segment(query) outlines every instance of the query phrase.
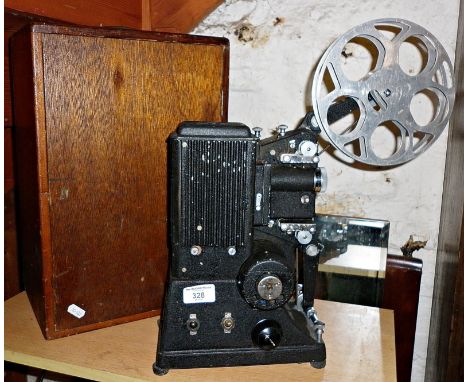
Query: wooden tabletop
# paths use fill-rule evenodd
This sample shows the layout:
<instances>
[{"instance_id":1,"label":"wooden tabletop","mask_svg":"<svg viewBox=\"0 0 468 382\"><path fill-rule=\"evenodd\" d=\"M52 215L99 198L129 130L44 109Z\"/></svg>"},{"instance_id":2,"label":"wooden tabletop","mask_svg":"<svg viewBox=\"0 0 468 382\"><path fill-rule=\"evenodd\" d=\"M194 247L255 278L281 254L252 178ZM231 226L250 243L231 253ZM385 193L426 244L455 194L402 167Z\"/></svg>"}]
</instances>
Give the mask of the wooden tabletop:
<instances>
[{"instance_id":1,"label":"wooden tabletop","mask_svg":"<svg viewBox=\"0 0 468 382\"><path fill-rule=\"evenodd\" d=\"M393 311L369 307L317 300L315 305L320 319L326 323L324 338L327 348L327 366L320 370L314 369L308 364L293 364L185 370L172 370L164 377L155 376L152 371L157 340L157 318L151 318L50 341L44 340L26 295L24 292L5 302L4 319L4 333L5 360L61 373L99 381L119 382L124 381L156 381L165 382L188 381L193 382L226 381L282 381L331 381L335 382L354 381L381 381L396 382L396 373Z\"/></svg>"}]
</instances>

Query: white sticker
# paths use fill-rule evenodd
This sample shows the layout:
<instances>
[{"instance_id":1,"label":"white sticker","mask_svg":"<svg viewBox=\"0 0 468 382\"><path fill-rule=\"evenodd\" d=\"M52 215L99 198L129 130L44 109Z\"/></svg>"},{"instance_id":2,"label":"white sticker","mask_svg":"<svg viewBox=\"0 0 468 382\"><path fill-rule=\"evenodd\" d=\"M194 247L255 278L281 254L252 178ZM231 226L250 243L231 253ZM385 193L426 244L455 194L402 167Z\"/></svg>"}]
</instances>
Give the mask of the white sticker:
<instances>
[{"instance_id":1,"label":"white sticker","mask_svg":"<svg viewBox=\"0 0 468 382\"><path fill-rule=\"evenodd\" d=\"M205 284L189 287L183 288L183 301L185 304L194 303L208 303L215 302L216 298L215 297L215 284Z\"/></svg>"},{"instance_id":2,"label":"white sticker","mask_svg":"<svg viewBox=\"0 0 468 382\"><path fill-rule=\"evenodd\" d=\"M74 304L70 304L66 311L77 318L81 319L86 313L86 311Z\"/></svg>"}]
</instances>

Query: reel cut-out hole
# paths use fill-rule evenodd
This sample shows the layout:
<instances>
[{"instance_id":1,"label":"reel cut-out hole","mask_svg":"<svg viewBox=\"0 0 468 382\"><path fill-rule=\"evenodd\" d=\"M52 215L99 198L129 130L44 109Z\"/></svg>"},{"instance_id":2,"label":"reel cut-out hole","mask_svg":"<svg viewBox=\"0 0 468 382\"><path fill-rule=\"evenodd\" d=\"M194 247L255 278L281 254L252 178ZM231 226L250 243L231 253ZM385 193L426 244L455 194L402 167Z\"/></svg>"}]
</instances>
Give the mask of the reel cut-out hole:
<instances>
[{"instance_id":1,"label":"reel cut-out hole","mask_svg":"<svg viewBox=\"0 0 468 382\"><path fill-rule=\"evenodd\" d=\"M380 111L382 108L385 109L387 108L387 104L380 93L376 90L372 90L372 91L368 93L368 100L371 105L375 111Z\"/></svg>"},{"instance_id":2,"label":"reel cut-out hole","mask_svg":"<svg viewBox=\"0 0 468 382\"><path fill-rule=\"evenodd\" d=\"M426 44L419 38L415 36L411 36L404 41L400 46L398 54L398 61L401 68L404 73L411 76L415 76L422 72L425 68L428 62L428 50Z\"/></svg>"},{"instance_id":3,"label":"reel cut-out hole","mask_svg":"<svg viewBox=\"0 0 468 382\"><path fill-rule=\"evenodd\" d=\"M356 139L344 145L344 149L349 153L357 157L361 157L362 153L361 151L361 147L359 139Z\"/></svg>"},{"instance_id":4,"label":"reel cut-out hole","mask_svg":"<svg viewBox=\"0 0 468 382\"><path fill-rule=\"evenodd\" d=\"M412 116L416 123L420 126L425 126L429 125L433 121L434 121L438 114L440 109L440 104L438 95L433 91L429 89L424 89L413 96L410 103L410 111Z\"/></svg>"},{"instance_id":5,"label":"reel cut-out hole","mask_svg":"<svg viewBox=\"0 0 468 382\"><path fill-rule=\"evenodd\" d=\"M351 81L358 81L376 69L379 56L379 51L375 44L369 39L362 37L355 37L348 42L344 47L341 53L341 67L344 75Z\"/></svg>"},{"instance_id":6,"label":"reel cut-out hole","mask_svg":"<svg viewBox=\"0 0 468 382\"><path fill-rule=\"evenodd\" d=\"M322 80L320 86L320 97L326 96L334 90L336 89L336 88L329 70L328 67L324 72Z\"/></svg>"},{"instance_id":7,"label":"reel cut-out hole","mask_svg":"<svg viewBox=\"0 0 468 382\"><path fill-rule=\"evenodd\" d=\"M445 78L442 73L440 69L437 69L435 73L432 78L432 81L440 85L441 85L445 86L445 82L446 82Z\"/></svg>"},{"instance_id":8,"label":"reel cut-out hole","mask_svg":"<svg viewBox=\"0 0 468 382\"><path fill-rule=\"evenodd\" d=\"M448 63L446 62L448 61L444 61L443 63L443 67L445 71L446 75L446 79L447 83L445 84L449 89L452 88L453 84L451 73L451 71Z\"/></svg>"},{"instance_id":9,"label":"reel cut-out hole","mask_svg":"<svg viewBox=\"0 0 468 382\"><path fill-rule=\"evenodd\" d=\"M438 84L446 87L451 90L453 83L451 71L449 65L446 61L444 61L442 67L443 68L438 68L432 78L432 81Z\"/></svg>"},{"instance_id":10,"label":"reel cut-out hole","mask_svg":"<svg viewBox=\"0 0 468 382\"><path fill-rule=\"evenodd\" d=\"M356 129L361 114L360 111L359 106L353 98L344 96L340 96L329 106L327 113L327 122L331 131L338 135L345 135L352 132Z\"/></svg>"},{"instance_id":11,"label":"reel cut-out hole","mask_svg":"<svg viewBox=\"0 0 468 382\"><path fill-rule=\"evenodd\" d=\"M413 151L414 153L418 153L420 151L430 143L432 139L432 136L423 132L417 131L416 130L413 134Z\"/></svg>"},{"instance_id":12,"label":"reel cut-out hole","mask_svg":"<svg viewBox=\"0 0 468 382\"><path fill-rule=\"evenodd\" d=\"M392 25L379 24L375 25L375 27L387 40L392 41L402 30L402 28Z\"/></svg>"},{"instance_id":13,"label":"reel cut-out hole","mask_svg":"<svg viewBox=\"0 0 468 382\"><path fill-rule=\"evenodd\" d=\"M370 145L374 153L378 158L383 159L387 159L391 157L399 151L404 143L405 135L400 127L393 121L386 121L377 126L372 135L370 141Z\"/></svg>"}]
</instances>

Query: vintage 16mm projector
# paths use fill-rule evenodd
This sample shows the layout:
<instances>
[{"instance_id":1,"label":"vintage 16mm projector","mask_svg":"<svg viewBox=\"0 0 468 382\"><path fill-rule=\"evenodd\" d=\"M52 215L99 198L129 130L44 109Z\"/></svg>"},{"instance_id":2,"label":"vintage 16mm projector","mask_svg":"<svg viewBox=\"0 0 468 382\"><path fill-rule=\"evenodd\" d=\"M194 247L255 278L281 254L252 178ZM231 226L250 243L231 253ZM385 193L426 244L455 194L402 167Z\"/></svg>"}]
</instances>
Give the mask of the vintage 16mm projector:
<instances>
[{"instance_id":1,"label":"vintage 16mm projector","mask_svg":"<svg viewBox=\"0 0 468 382\"><path fill-rule=\"evenodd\" d=\"M315 283L319 257L322 249L315 223L315 194L325 189L326 171L319 166L318 134L323 130L333 145L350 158L368 165L393 166L407 162L423 152L436 140L447 124L454 102L453 70L446 52L433 35L418 25L401 19L383 19L369 22L354 28L335 41L325 53L316 70L312 93L314 113L308 113L299 127L291 132L281 125L275 136L261 140L259 128L251 130L243 124L183 122L169 139L171 200L170 209L171 262L154 370L160 376L172 368L188 368L283 363L309 363L317 369L326 366L326 351L323 339L324 323L320 321L314 308ZM340 67L340 57L346 44L354 38L364 38L377 49L378 55L371 71L362 78L349 80ZM404 73L399 64L399 46L413 37L426 48L425 65L418 75ZM410 111L411 99L420 92L430 92L435 102L433 119L422 127L416 122ZM376 127L392 123L397 145L391 154L382 158L374 148L373 137ZM356 118L346 129L339 131L334 126L351 115Z\"/></svg>"}]
</instances>

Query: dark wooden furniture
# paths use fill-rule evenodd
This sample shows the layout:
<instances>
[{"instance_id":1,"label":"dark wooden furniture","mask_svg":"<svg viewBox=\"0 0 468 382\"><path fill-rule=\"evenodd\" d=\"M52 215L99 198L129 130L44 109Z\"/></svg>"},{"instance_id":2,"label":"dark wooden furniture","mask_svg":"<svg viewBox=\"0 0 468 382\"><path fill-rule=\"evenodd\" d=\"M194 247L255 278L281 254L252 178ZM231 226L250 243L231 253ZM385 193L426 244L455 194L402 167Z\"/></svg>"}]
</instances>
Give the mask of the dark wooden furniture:
<instances>
[{"instance_id":1,"label":"dark wooden furniture","mask_svg":"<svg viewBox=\"0 0 468 382\"><path fill-rule=\"evenodd\" d=\"M223 39L146 32L36 25L19 32L12 40L12 73L14 102L16 158L19 202L20 251L23 257L24 282L32 305L45 337L50 339L124 322L157 314L163 296L168 254L166 239L166 139L181 120L225 121L227 117L228 42ZM67 312L73 304L86 311L80 319Z\"/></svg>"},{"instance_id":2,"label":"dark wooden furniture","mask_svg":"<svg viewBox=\"0 0 468 382\"><path fill-rule=\"evenodd\" d=\"M4 182L5 186L5 214L7 222L5 229L5 272L4 285L5 289L4 298L6 299L22 291L22 282L19 271L16 241L15 210L14 194L15 188L13 168L12 139L14 129L11 106L11 88L9 68L9 39L17 31L29 23L36 22L79 24L90 26L117 26L147 30L184 33L191 31L197 24L220 4L223 0L144 0L140 1L116 0L109 2L103 2L99 0L73 0L67 1L43 0L39 2L34 0L5 0L4 31L4 106L5 110L4 123L5 154L4 152L5 170Z\"/></svg>"},{"instance_id":3,"label":"dark wooden furniture","mask_svg":"<svg viewBox=\"0 0 468 382\"><path fill-rule=\"evenodd\" d=\"M21 283L19 275L20 273L17 251L16 227L15 201L13 175L13 164L11 160L13 150L12 145L12 129L7 127L4 131L4 169L5 173L4 184L5 189L4 198L4 240L5 244L4 251L4 300L8 299L21 291Z\"/></svg>"},{"instance_id":4,"label":"dark wooden furniture","mask_svg":"<svg viewBox=\"0 0 468 382\"><path fill-rule=\"evenodd\" d=\"M13 167L12 137L14 128L13 123L11 103L11 92L9 48L9 39L17 31L27 24L34 22L44 22L57 24L81 24L89 26L119 26L147 30L185 33L191 30L223 0L145 0L139 1L116 0L109 3L96 0L80 0L60 1L44 0L40 2L32 0L8 0L5 2L4 29L5 33L4 38L5 45L4 52L4 128L5 150L4 154L5 168L4 182L5 186L5 252L4 256L5 268L4 286L5 290L4 297L6 299L20 292L23 288L19 270L16 240L15 211L15 187Z\"/></svg>"},{"instance_id":5,"label":"dark wooden furniture","mask_svg":"<svg viewBox=\"0 0 468 382\"><path fill-rule=\"evenodd\" d=\"M396 349L397 375L398 382L410 382L412 366L417 317L422 270L422 260L415 258L409 258L401 256L391 255L387 255L387 259L382 306L382 308L391 309L394 311Z\"/></svg>"}]
</instances>

